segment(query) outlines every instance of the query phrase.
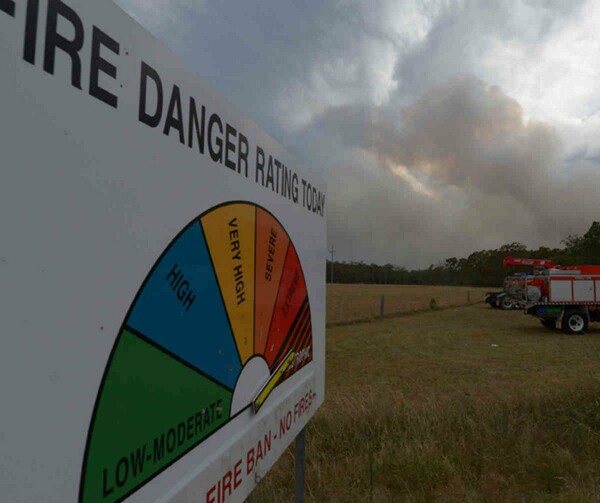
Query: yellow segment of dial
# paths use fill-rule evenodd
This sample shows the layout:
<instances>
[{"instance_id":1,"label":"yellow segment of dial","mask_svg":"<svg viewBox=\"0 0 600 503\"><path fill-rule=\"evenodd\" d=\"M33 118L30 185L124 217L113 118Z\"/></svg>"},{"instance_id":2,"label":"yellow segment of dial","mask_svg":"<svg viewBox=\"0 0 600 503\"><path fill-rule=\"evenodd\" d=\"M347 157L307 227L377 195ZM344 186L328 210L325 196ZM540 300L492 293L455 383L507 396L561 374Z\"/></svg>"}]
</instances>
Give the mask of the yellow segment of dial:
<instances>
[{"instance_id":1,"label":"yellow segment of dial","mask_svg":"<svg viewBox=\"0 0 600 503\"><path fill-rule=\"evenodd\" d=\"M255 229L256 209L250 204L237 203L218 208L201 218L201 222L227 312L240 356L242 365L254 354L254 307L255 255Z\"/></svg>"},{"instance_id":2,"label":"yellow segment of dial","mask_svg":"<svg viewBox=\"0 0 600 503\"><path fill-rule=\"evenodd\" d=\"M283 375L291 364L295 356L295 351L290 351L285 359L280 364L276 370L258 394L253 403L253 407L255 414L261 408L264 402L276 386Z\"/></svg>"}]
</instances>

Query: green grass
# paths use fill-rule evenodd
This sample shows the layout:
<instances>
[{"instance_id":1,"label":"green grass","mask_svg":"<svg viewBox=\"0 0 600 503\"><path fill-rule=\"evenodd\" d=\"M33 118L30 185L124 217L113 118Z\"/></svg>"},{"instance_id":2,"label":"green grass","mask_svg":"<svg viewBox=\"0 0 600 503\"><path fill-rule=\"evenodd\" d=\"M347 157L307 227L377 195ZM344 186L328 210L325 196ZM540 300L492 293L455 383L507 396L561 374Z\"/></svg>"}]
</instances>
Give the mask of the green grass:
<instances>
[{"instance_id":1,"label":"green grass","mask_svg":"<svg viewBox=\"0 0 600 503\"><path fill-rule=\"evenodd\" d=\"M578 502L600 501L600 324L592 324L588 335L570 336L543 328L538 321L519 312L500 311L481 304L361 324L328 328L326 392L325 402L307 428L307 501L442 502ZM280 460L252 496L250 501L293 501L293 446Z\"/></svg>"}]
</instances>

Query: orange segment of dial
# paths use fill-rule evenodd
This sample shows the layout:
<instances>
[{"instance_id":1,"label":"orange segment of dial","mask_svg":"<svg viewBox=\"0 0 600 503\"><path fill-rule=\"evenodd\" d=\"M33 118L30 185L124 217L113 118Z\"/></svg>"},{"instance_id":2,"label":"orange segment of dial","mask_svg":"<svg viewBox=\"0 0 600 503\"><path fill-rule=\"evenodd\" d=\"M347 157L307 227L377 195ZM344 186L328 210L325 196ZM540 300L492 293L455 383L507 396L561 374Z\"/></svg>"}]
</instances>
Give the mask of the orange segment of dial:
<instances>
[{"instance_id":1,"label":"orange segment of dial","mask_svg":"<svg viewBox=\"0 0 600 503\"><path fill-rule=\"evenodd\" d=\"M270 323L272 318L289 242L287 234L275 218L261 209L257 209L256 235L256 295L255 302L256 306L255 315L255 352L260 354L264 352L269 332Z\"/></svg>"},{"instance_id":2,"label":"orange segment of dial","mask_svg":"<svg viewBox=\"0 0 600 503\"><path fill-rule=\"evenodd\" d=\"M221 292L229 318L242 365L254 354L254 288L255 266L255 233L256 207L247 204L240 203L224 206L203 216L201 221Z\"/></svg>"}]
</instances>

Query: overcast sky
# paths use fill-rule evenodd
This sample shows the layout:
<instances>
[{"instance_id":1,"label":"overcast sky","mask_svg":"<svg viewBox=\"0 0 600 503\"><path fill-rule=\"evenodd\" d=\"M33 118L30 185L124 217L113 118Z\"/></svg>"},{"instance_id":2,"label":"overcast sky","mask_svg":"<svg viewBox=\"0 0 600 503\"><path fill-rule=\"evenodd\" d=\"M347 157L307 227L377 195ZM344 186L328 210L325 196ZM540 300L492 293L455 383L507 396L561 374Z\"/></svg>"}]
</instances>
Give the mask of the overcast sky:
<instances>
[{"instance_id":1,"label":"overcast sky","mask_svg":"<svg viewBox=\"0 0 600 503\"><path fill-rule=\"evenodd\" d=\"M531 246L557 246L570 234L582 234L600 215L600 3L596 0L405 0L399 1L343 0L211 2L204 0L117 0L122 7L305 164L324 171L328 183L328 242L336 248L336 259L396 264L415 269L515 241Z\"/></svg>"}]
</instances>

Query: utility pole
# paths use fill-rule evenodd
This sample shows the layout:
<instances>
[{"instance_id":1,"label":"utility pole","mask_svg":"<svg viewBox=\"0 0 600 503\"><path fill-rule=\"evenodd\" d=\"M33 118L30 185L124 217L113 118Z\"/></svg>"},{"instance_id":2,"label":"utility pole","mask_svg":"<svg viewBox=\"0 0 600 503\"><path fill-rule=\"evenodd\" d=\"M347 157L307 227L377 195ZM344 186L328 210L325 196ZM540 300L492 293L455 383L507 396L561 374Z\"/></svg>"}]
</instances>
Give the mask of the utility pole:
<instances>
[{"instance_id":1,"label":"utility pole","mask_svg":"<svg viewBox=\"0 0 600 503\"><path fill-rule=\"evenodd\" d=\"M330 283L333 284L333 269L334 255L335 251L333 245L332 245L330 250L329 251L331 255L331 259L330 276Z\"/></svg>"}]
</instances>

